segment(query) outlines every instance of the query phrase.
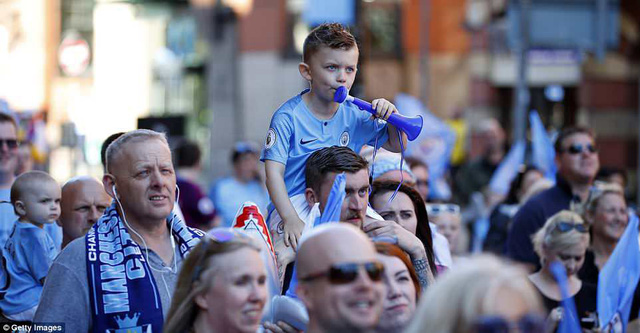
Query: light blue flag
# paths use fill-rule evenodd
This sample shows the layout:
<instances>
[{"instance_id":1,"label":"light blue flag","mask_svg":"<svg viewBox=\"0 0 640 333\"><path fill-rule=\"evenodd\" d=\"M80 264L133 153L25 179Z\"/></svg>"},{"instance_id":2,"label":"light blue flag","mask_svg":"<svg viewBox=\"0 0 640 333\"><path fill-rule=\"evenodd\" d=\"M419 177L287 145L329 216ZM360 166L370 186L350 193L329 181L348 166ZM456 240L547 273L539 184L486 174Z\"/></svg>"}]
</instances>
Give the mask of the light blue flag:
<instances>
[{"instance_id":1,"label":"light blue flag","mask_svg":"<svg viewBox=\"0 0 640 333\"><path fill-rule=\"evenodd\" d=\"M314 226L330 222L339 222L342 205L345 197L346 177L344 172L337 175L336 176L329 195L325 206L324 211L319 218L315 222Z\"/></svg>"},{"instance_id":2,"label":"light blue flag","mask_svg":"<svg viewBox=\"0 0 640 333\"><path fill-rule=\"evenodd\" d=\"M557 168L555 164L555 152L552 141L549 136L536 110L530 112L529 117L531 129L532 149L532 164L537 168L542 171L546 178L555 182Z\"/></svg>"},{"instance_id":3,"label":"light blue flag","mask_svg":"<svg viewBox=\"0 0 640 333\"><path fill-rule=\"evenodd\" d=\"M355 24L355 4L354 0L306 0L302 16L304 22L312 26L318 25L327 22L336 22L345 25L351 25Z\"/></svg>"},{"instance_id":4,"label":"light blue flag","mask_svg":"<svg viewBox=\"0 0 640 333\"><path fill-rule=\"evenodd\" d=\"M551 273L552 273L558 284L562 298L561 305L563 309L563 316L558 328L557 333L581 333L582 331L580 326L578 317L573 297L569 297L566 271L564 266L559 261L554 261L550 266Z\"/></svg>"},{"instance_id":5,"label":"light blue flag","mask_svg":"<svg viewBox=\"0 0 640 333\"><path fill-rule=\"evenodd\" d=\"M512 145L512 146L508 153L494 172L489 184L489 189L496 194L506 195L509 191L511 183L518 173L520 166L524 163L526 145L524 141L521 140Z\"/></svg>"},{"instance_id":6,"label":"light blue flag","mask_svg":"<svg viewBox=\"0 0 640 333\"><path fill-rule=\"evenodd\" d=\"M456 135L449 125L427 110L419 99L406 94L398 94L395 99L395 104L400 113L406 116L412 117L420 115L423 117L423 127L421 132L415 140L408 143L406 152L407 156L412 156L420 159L428 165L429 169L429 178L430 198L440 200L450 200L451 196L451 190L445 179L445 175L449 167L449 162L456 139Z\"/></svg>"},{"instance_id":7,"label":"light blue flag","mask_svg":"<svg viewBox=\"0 0 640 333\"><path fill-rule=\"evenodd\" d=\"M605 327L622 327L622 331L626 332L627 325L634 293L636 287L640 276L640 247L638 241L638 216L635 214L631 214L627 228L618 242L612 254L599 274L597 297L597 309L603 331Z\"/></svg>"},{"instance_id":8,"label":"light blue flag","mask_svg":"<svg viewBox=\"0 0 640 333\"><path fill-rule=\"evenodd\" d=\"M325 223L334 222L339 222L342 205L345 197L346 177L344 172L336 175L323 212L320 217L317 218L314 224L314 227ZM286 296L297 298L295 291L297 284L297 271L296 266L294 266L292 278L290 282L288 290L286 292Z\"/></svg>"}]
</instances>

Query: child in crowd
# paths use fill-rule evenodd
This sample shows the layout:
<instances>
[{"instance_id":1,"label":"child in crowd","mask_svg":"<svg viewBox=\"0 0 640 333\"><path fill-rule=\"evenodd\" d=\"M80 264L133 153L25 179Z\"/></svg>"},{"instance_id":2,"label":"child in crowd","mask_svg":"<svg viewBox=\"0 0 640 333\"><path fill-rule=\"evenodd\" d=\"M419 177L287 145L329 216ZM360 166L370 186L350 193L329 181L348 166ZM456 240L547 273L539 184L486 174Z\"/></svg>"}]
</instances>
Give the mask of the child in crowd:
<instances>
[{"instance_id":1,"label":"child in crowd","mask_svg":"<svg viewBox=\"0 0 640 333\"><path fill-rule=\"evenodd\" d=\"M305 40L303 48L303 61L299 65L299 71L302 77L309 82L310 88L288 100L276 111L272 117L261 159L265 163L266 183L272 204L268 210L267 222L273 237L280 267L293 259L294 254L292 250L296 248L305 225L313 214L305 199L305 165L308 157L316 150L332 146L346 146L357 152L366 144L387 149L394 152L400 152L401 148L400 139L406 147L406 135L397 130L394 126L373 120L368 113L362 111L350 102L339 104L333 101L335 90L343 85L349 90L354 82L358 66L359 51L354 37L343 25L335 23L327 23L319 26L311 31ZM376 99L371 102L379 118L387 120L391 114L398 112L395 106L385 99Z\"/></svg>"},{"instance_id":2,"label":"child in crowd","mask_svg":"<svg viewBox=\"0 0 640 333\"><path fill-rule=\"evenodd\" d=\"M11 188L11 202L18 217L8 240L2 249L2 270L0 270L0 309L5 317L14 321L31 321L37 308L46 275L54 259L58 253L53 241L44 229L45 224L55 223L60 214L60 207L61 189L54 179L45 172L37 171L29 171L16 178Z\"/></svg>"}]
</instances>

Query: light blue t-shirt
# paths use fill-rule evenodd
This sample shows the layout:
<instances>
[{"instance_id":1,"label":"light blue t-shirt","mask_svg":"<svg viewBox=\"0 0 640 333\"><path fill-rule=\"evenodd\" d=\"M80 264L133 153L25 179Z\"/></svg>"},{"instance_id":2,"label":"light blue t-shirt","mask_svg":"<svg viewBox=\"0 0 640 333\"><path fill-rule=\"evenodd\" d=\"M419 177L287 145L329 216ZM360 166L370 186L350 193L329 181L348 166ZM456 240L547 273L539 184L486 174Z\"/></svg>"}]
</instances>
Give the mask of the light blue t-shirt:
<instances>
[{"instance_id":1,"label":"light blue t-shirt","mask_svg":"<svg viewBox=\"0 0 640 333\"><path fill-rule=\"evenodd\" d=\"M226 177L218 181L212 188L210 192L210 196L218 213L222 218L222 227L231 227L234 221L235 215L244 202L251 201L258 205L263 215L266 216L266 209L269 201L266 189L257 181L253 181L246 183L240 182L233 177Z\"/></svg>"},{"instance_id":2,"label":"light blue t-shirt","mask_svg":"<svg viewBox=\"0 0 640 333\"><path fill-rule=\"evenodd\" d=\"M43 287L40 280L45 277L54 259L58 253L53 241L48 233L32 224L15 221L14 230L2 250L2 260L3 268L0 272L0 292L5 293L4 297L0 298L0 308L6 315L13 315L30 309L38 305Z\"/></svg>"},{"instance_id":3,"label":"light blue t-shirt","mask_svg":"<svg viewBox=\"0 0 640 333\"><path fill-rule=\"evenodd\" d=\"M300 94L288 100L273 115L262 153L261 160L272 160L284 164L285 168L284 178L289 197L303 193L306 187L305 182L305 168L308 157L315 151L326 147L337 146L346 146L358 153L365 144L381 146L388 140L387 127L385 122L370 119L371 114L361 110L350 102L345 102L340 105L335 115L330 120L321 120L315 117L303 102L302 95L310 90L305 90Z\"/></svg>"},{"instance_id":4,"label":"light blue t-shirt","mask_svg":"<svg viewBox=\"0 0 640 333\"><path fill-rule=\"evenodd\" d=\"M0 203L0 248L2 248L8 239L13 228L14 223L18 218L14 210L13 205L9 203L10 199L10 189L0 189L0 201L5 201L8 203ZM60 251L63 237L62 232L62 228L55 223L51 223L49 224L45 224L44 231L45 229L53 241L58 251Z\"/></svg>"}]
</instances>

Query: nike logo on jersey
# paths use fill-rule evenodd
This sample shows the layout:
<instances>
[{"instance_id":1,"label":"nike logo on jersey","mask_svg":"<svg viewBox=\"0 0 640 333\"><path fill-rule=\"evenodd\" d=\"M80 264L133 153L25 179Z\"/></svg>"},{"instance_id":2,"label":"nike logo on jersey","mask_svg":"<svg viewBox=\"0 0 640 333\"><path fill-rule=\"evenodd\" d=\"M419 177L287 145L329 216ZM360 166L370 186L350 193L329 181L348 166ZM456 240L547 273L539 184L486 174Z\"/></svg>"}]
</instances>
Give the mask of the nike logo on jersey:
<instances>
[{"instance_id":1,"label":"nike logo on jersey","mask_svg":"<svg viewBox=\"0 0 640 333\"><path fill-rule=\"evenodd\" d=\"M306 141L302 139L300 140L300 144L303 145L319 140L316 138L314 139L308 140Z\"/></svg>"}]
</instances>

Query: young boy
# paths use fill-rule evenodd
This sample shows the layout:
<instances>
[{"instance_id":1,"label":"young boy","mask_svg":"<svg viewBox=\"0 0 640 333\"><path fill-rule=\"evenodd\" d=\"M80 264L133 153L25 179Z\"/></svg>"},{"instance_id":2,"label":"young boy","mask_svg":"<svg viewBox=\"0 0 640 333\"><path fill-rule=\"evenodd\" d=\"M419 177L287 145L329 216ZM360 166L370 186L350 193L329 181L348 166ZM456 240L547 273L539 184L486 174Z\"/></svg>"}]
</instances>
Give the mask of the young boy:
<instances>
[{"instance_id":1,"label":"young boy","mask_svg":"<svg viewBox=\"0 0 640 333\"><path fill-rule=\"evenodd\" d=\"M14 225L10 237L2 249L2 268L0 276L0 309L6 318L16 321L31 321L37 308L47 272L58 252L51 238L44 229L45 224L55 223L60 214L60 207L61 189L53 178L46 173L39 171L29 171L16 178L11 188L11 201L18 219Z\"/></svg>"},{"instance_id":2,"label":"young boy","mask_svg":"<svg viewBox=\"0 0 640 333\"><path fill-rule=\"evenodd\" d=\"M359 53L355 38L340 23L323 24L312 30L305 40L303 48L303 61L299 65L299 71L303 78L309 82L310 88L284 103L273 115L267 136L261 160L265 162L267 188L273 205L269 206L267 222L274 238L280 269L293 259L294 254L291 248L295 249L306 222L314 214L308 206L304 197L305 188L304 171L307 158L316 150L331 146L346 146L357 152L366 144L397 152L401 150L400 139L406 147L406 134L399 135L395 127L389 124L383 124L370 118L370 114L359 109L349 101L339 105L332 100L337 87L344 86L349 90L354 82L357 70ZM376 99L372 103L378 118L387 119L393 113L397 113L395 106L385 99Z\"/></svg>"}]
</instances>

